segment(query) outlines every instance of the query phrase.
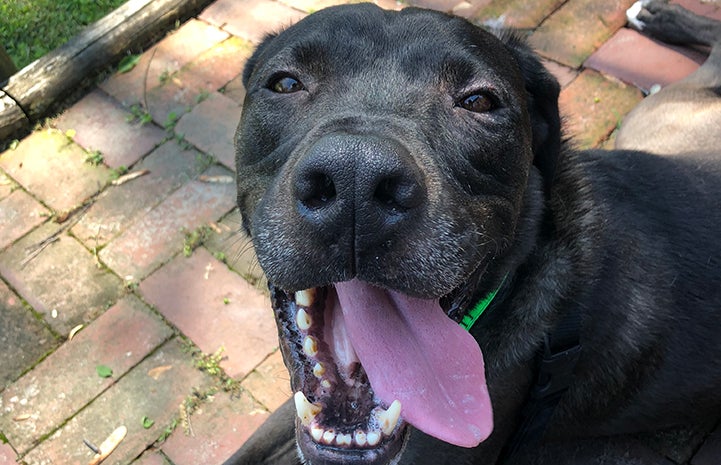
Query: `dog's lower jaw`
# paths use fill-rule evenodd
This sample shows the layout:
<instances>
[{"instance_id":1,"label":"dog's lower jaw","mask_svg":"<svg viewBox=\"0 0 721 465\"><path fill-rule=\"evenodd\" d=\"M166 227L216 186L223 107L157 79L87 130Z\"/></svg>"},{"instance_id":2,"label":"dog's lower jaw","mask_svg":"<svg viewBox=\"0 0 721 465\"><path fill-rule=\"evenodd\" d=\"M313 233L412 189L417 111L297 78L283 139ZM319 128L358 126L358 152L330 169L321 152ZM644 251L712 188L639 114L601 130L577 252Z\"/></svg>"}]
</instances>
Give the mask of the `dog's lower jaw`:
<instances>
[{"instance_id":1,"label":"dog's lower jaw","mask_svg":"<svg viewBox=\"0 0 721 465\"><path fill-rule=\"evenodd\" d=\"M394 456L389 457L386 461L373 463L367 465L398 465L400 462L404 453L410 437L410 427L407 426L401 440L402 441L400 449L396 452ZM298 431L296 431L296 449L300 463L303 465L318 465L316 462L306 457L302 449L298 440Z\"/></svg>"}]
</instances>

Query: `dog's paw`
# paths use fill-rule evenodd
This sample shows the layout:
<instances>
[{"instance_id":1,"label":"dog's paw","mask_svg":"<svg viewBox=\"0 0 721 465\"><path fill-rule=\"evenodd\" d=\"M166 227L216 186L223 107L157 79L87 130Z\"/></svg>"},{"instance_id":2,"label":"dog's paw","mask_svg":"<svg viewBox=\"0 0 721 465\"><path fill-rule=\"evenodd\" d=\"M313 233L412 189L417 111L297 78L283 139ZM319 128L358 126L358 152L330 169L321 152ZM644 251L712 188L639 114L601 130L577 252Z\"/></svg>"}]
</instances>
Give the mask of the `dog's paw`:
<instances>
[{"instance_id":1,"label":"dog's paw","mask_svg":"<svg viewBox=\"0 0 721 465\"><path fill-rule=\"evenodd\" d=\"M629 26L639 31L641 31L645 28L646 24L638 18L640 13L647 4L650 3L650 0L638 0L626 11L626 15Z\"/></svg>"}]
</instances>

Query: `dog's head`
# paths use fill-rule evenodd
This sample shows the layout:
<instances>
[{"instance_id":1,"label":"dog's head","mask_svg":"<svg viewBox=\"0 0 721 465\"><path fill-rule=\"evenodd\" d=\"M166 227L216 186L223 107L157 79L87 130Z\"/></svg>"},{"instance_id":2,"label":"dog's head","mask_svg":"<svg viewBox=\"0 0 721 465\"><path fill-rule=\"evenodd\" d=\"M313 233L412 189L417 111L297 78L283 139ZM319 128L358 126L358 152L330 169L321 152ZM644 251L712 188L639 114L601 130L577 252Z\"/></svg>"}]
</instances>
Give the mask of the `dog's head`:
<instances>
[{"instance_id":1,"label":"dog's head","mask_svg":"<svg viewBox=\"0 0 721 465\"><path fill-rule=\"evenodd\" d=\"M479 344L447 314L458 296L474 296L493 288L511 267L521 241L527 242L542 193L552 178L560 142L557 104L558 86L523 44L510 36L502 40L458 18L416 8L391 13L368 4L326 8L262 43L247 64L244 77L247 94L236 138L239 208L269 282L285 360L290 370L298 413L297 436L300 451L310 463L388 463L401 451L408 424L459 447L475 447L491 433L493 421Z\"/></svg>"}]
</instances>

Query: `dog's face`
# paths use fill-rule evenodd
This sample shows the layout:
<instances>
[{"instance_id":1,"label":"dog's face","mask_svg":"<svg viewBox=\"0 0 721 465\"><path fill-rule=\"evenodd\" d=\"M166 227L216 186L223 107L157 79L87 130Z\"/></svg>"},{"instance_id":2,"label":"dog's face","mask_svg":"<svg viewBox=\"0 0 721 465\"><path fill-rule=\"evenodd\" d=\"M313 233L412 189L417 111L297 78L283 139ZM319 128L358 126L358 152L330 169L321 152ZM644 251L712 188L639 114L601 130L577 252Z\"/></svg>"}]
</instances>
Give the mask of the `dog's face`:
<instances>
[{"instance_id":1,"label":"dog's face","mask_svg":"<svg viewBox=\"0 0 721 465\"><path fill-rule=\"evenodd\" d=\"M248 63L244 76L247 93L237 137L238 202L246 229L251 233L258 257L269 281L284 357L291 373L298 415L297 432L299 451L311 463L388 463L401 451L408 423L456 446L473 447L486 438L492 430L492 416L479 344L446 313L457 294L473 294L485 273L508 256L523 224L531 178L553 173L553 141L557 136L557 112L546 115L539 109L557 97L557 85L518 42L506 43L460 19L424 10L386 12L368 4L325 9L263 42Z\"/></svg>"}]
</instances>

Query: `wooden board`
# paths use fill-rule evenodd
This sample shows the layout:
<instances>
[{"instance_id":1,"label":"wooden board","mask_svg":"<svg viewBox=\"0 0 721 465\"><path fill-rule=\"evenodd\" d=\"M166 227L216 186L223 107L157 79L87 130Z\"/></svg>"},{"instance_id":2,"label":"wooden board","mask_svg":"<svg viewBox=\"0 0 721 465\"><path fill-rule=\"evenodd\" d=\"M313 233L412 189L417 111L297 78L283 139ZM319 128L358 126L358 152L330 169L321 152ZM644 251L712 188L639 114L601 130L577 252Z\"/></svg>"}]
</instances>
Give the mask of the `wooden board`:
<instances>
[{"instance_id":1,"label":"wooden board","mask_svg":"<svg viewBox=\"0 0 721 465\"><path fill-rule=\"evenodd\" d=\"M0 91L0 144L5 140L29 125L30 123L22 110L13 99L8 96L4 92Z\"/></svg>"},{"instance_id":2,"label":"wooden board","mask_svg":"<svg viewBox=\"0 0 721 465\"><path fill-rule=\"evenodd\" d=\"M118 60L127 50L146 44L149 38L171 28L177 20L185 20L212 2L214 0L130 0L107 16L88 27L65 44L32 63L13 75L2 89L24 112L22 119L11 105L0 106L0 143L10 131L3 128L6 123L11 128L19 124L26 125L43 117L48 109L71 91L76 91L83 80L109 64Z\"/></svg>"}]
</instances>

